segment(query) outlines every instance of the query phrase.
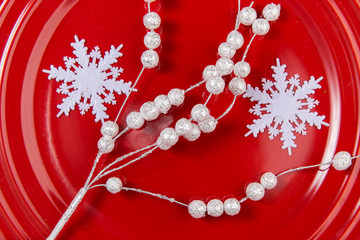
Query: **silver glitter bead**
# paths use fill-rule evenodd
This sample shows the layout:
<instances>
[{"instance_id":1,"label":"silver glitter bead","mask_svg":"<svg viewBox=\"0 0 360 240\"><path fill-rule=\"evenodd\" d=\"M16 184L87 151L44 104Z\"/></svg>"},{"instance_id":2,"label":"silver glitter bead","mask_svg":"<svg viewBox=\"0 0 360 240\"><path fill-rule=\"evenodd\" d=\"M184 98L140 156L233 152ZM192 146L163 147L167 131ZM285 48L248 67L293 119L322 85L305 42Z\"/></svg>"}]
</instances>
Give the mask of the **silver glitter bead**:
<instances>
[{"instance_id":1,"label":"silver glitter bead","mask_svg":"<svg viewBox=\"0 0 360 240\"><path fill-rule=\"evenodd\" d=\"M218 48L218 52L219 56L226 58L232 58L235 54L236 52L237 51L230 47L230 45L227 42L221 43Z\"/></svg>"},{"instance_id":2,"label":"silver glitter bead","mask_svg":"<svg viewBox=\"0 0 360 240\"><path fill-rule=\"evenodd\" d=\"M244 79L237 77L236 77L232 79L229 84L229 90L236 96L238 96L244 93L246 89L246 83Z\"/></svg>"},{"instance_id":3,"label":"silver glitter bead","mask_svg":"<svg viewBox=\"0 0 360 240\"><path fill-rule=\"evenodd\" d=\"M270 172L265 172L261 177L260 182L261 184L264 188L269 190L275 188L277 184L277 178L274 174Z\"/></svg>"},{"instance_id":4,"label":"silver glitter bead","mask_svg":"<svg viewBox=\"0 0 360 240\"><path fill-rule=\"evenodd\" d=\"M205 133L209 133L214 131L216 127L218 122L217 121L214 117L210 116L208 117L203 121L198 123L200 130Z\"/></svg>"},{"instance_id":5,"label":"silver glitter bead","mask_svg":"<svg viewBox=\"0 0 360 240\"><path fill-rule=\"evenodd\" d=\"M147 3L150 3L156 1L154 0L143 0Z\"/></svg>"},{"instance_id":6,"label":"silver glitter bead","mask_svg":"<svg viewBox=\"0 0 360 240\"><path fill-rule=\"evenodd\" d=\"M204 80L208 80L219 76L219 72L218 74L216 66L212 65L210 65L206 67L205 68L202 75Z\"/></svg>"},{"instance_id":7,"label":"silver glitter bead","mask_svg":"<svg viewBox=\"0 0 360 240\"><path fill-rule=\"evenodd\" d=\"M224 206L222 201L218 199L213 199L207 203L207 214L213 217L218 217L222 215L224 211Z\"/></svg>"},{"instance_id":8,"label":"silver glitter bead","mask_svg":"<svg viewBox=\"0 0 360 240\"><path fill-rule=\"evenodd\" d=\"M248 76L251 70L250 65L250 64L244 61L239 61L241 62L237 62L234 66L234 73L236 76L244 78Z\"/></svg>"},{"instance_id":9,"label":"silver glitter bead","mask_svg":"<svg viewBox=\"0 0 360 240\"><path fill-rule=\"evenodd\" d=\"M188 211L190 215L194 218L200 218L205 217L205 215L207 208L206 204L203 201L199 200L193 200L188 206Z\"/></svg>"},{"instance_id":10,"label":"silver glitter bead","mask_svg":"<svg viewBox=\"0 0 360 240\"><path fill-rule=\"evenodd\" d=\"M152 30L156 29L160 26L161 22L161 18L160 17L157 13L153 12L148 12L143 18L143 23L146 28L150 30Z\"/></svg>"},{"instance_id":11,"label":"silver glitter bead","mask_svg":"<svg viewBox=\"0 0 360 240\"><path fill-rule=\"evenodd\" d=\"M281 10L280 4L277 5L273 3L269 4L267 4L264 8L262 12L263 17L267 20L270 21L274 21L278 19L280 15L280 8Z\"/></svg>"},{"instance_id":12,"label":"silver glitter bead","mask_svg":"<svg viewBox=\"0 0 360 240\"><path fill-rule=\"evenodd\" d=\"M173 89L171 89L168 94L168 98L171 104L175 106L179 106L180 105L184 102L185 97L184 93L185 94L184 90L179 89L175 88Z\"/></svg>"},{"instance_id":13,"label":"silver glitter bead","mask_svg":"<svg viewBox=\"0 0 360 240\"><path fill-rule=\"evenodd\" d=\"M256 20L257 16L256 10L250 7L245 7L241 9L240 14L240 22L244 25L248 26L252 25L255 20Z\"/></svg>"},{"instance_id":14,"label":"silver glitter bead","mask_svg":"<svg viewBox=\"0 0 360 240\"><path fill-rule=\"evenodd\" d=\"M122 188L123 185L121 180L119 178L115 177L110 177L112 178L109 178L106 182L105 186L107 190L111 193L115 194L120 192Z\"/></svg>"},{"instance_id":15,"label":"silver glitter bead","mask_svg":"<svg viewBox=\"0 0 360 240\"><path fill-rule=\"evenodd\" d=\"M97 144L98 148L101 153L109 153L113 150L115 145L114 142L111 137L107 136L104 136L100 138Z\"/></svg>"},{"instance_id":16,"label":"silver glitter bead","mask_svg":"<svg viewBox=\"0 0 360 240\"><path fill-rule=\"evenodd\" d=\"M141 128L144 124L145 121L141 114L138 112L132 112L127 116L126 120L127 126L132 129L137 129Z\"/></svg>"},{"instance_id":17,"label":"silver glitter bead","mask_svg":"<svg viewBox=\"0 0 360 240\"><path fill-rule=\"evenodd\" d=\"M198 104L194 106L191 111L191 116L194 121L200 122L205 120L210 114L209 110L205 105L201 104Z\"/></svg>"},{"instance_id":18,"label":"silver glitter bead","mask_svg":"<svg viewBox=\"0 0 360 240\"><path fill-rule=\"evenodd\" d=\"M225 87L225 82L223 78L221 77L218 77L214 78L207 80L206 84L206 88L209 93L217 95L223 92Z\"/></svg>"},{"instance_id":19,"label":"silver glitter bead","mask_svg":"<svg viewBox=\"0 0 360 240\"><path fill-rule=\"evenodd\" d=\"M119 132L119 128L118 124L112 121L105 121L101 128L101 134L104 136L108 136L112 138L116 136Z\"/></svg>"},{"instance_id":20,"label":"silver glitter bead","mask_svg":"<svg viewBox=\"0 0 360 240\"><path fill-rule=\"evenodd\" d=\"M159 149L163 150L167 150L171 148L172 146L165 143L162 137L158 137L156 143L159 148Z\"/></svg>"},{"instance_id":21,"label":"silver glitter bead","mask_svg":"<svg viewBox=\"0 0 360 240\"><path fill-rule=\"evenodd\" d=\"M335 169L340 171L345 170L348 168L352 165L352 161L350 153L349 153L345 151L340 151L342 152L338 152L334 157L332 161L332 165Z\"/></svg>"},{"instance_id":22,"label":"silver glitter bead","mask_svg":"<svg viewBox=\"0 0 360 240\"><path fill-rule=\"evenodd\" d=\"M179 136L177 132L176 132L174 128L165 128L160 134L161 141L165 144L169 146L173 146L174 145L178 142L179 138Z\"/></svg>"},{"instance_id":23,"label":"silver glitter bead","mask_svg":"<svg viewBox=\"0 0 360 240\"><path fill-rule=\"evenodd\" d=\"M224 210L227 215L232 216L237 215L240 211L241 207L239 201L235 198L228 198L224 203Z\"/></svg>"},{"instance_id":24,"label":"silver glitter bead","mask_svg":"<svg viewBox=\"0 0 360 240\"><path fill-rule=\"evenodd\" d=\"M264 187L260 184L255 182L249 184L246 189L246 194L249 199L255 201L261 200L264 197L265 191Z\"/></svg>"},{"instance_id":25,"label":"silver glitter bead","mask_svg":"<svg viewBox=\"0 0 360 240\"><path fill-rule=\"evenodd\" d=\"M149 69L153 68L157 66L159 62L159 57L156 51L152 50L148 50L144 51L141 57L141 61L144 67Z\"/></svg>"},{"instance_id":26,"label":"silver glitter bead","mask_svg":"<svg viewBox=\"0 0 360 240\"><path fill-rule=\"evenodd\" d=\"M186 118L183 118L179 119L176 123L175 127L175 131L181 136L185 135L185 134L189 133L192 127L192 123L187 119Z\"/></svg>"},{"instance_id":27,"label":"silver glitter bead","mask_svg":"<svg viewBox=\"0 0 360 240\"><path fill-rule=\"evenodd\" d=\"M191 123L191 129L188 133L184 135L184 138L189 141L194 141L198 139L200 137L201 133L200 129L197 124Z\"/></svg>"},{"instance_id":28,"label":"silver glitter bead","mask_svg":"<svg viewBox=\"0 0 360 240\"><path fill-rule=\"evenodd\" d=\"M140 109L140 113L145 120L148 121L152 121L158 118L159 114L160 114L159 111L153 102L150 101L143 104Z\"/></svg>"},{"instance_id":29,"label":"silver glitter bead","mask_svg":"<svg viewBox=\"0 0 360 240\"><path fill-rule=\"evenodd\" d=\"M161 39L159 34L155 32L151 31L146 34L144 38L144 45L149 49L154 49L159 47L161 43Z\"/></svg>"},{"instance_id":30,"label":"silver glitter bead","mask_svg":"<svg viewBox=\"0 0 360 240\"><path fill-rule=\"evenodd\" d=\"M216 63L217 72L221 75L226 75L230 74L233 70L234 66L234 64L232 60L228 58L223 57L219 59L218 59Z\"/></svg>"},{"instance_id":31,"label":"silver glitter bead","mask_svg":"<svg viewBox=\"0 0 360 240\"><path fill-rule=\"evenodd\" d=\"M161 113L165 114L170 110L171 106L171 104L167 96L165 95L159 95L154 99L154 103L156 107L159 111Z\"/></svg>"},{"instance_id":32,"label":"silver glitter bead","mask_svg":"<svg viewBox=\"0 0 360 240\"><path fill-rule=\"evenodd\" d=\"M262 18L257 18L252 25L252 30L255 34L260 35L264 35L268 33L270 29L270 25L268 21Z\"/></svg>"},{"instance_id":33,"label":"silver glitter bead","mask_svg":"<svg viewBox=\"0 0 360 240\"><path fill-rule=\"evenodd\" d=\"M234 30L230 32L227 37L227 40L226 40L230 47L236 50L242 47L244 43L244 39L241 33L235 30Z\"/></svg>"}]
</instances>

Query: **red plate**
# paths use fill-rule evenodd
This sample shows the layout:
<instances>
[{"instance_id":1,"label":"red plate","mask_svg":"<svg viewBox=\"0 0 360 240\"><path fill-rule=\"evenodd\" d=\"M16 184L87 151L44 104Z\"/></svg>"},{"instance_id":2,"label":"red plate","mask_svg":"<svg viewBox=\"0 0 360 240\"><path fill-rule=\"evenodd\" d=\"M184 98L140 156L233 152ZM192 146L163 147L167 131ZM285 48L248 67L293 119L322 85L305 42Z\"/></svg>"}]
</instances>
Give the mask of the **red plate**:
<instances>
[{"instance_id":1,"label":"red plate","mask_svg":"<svg viewBox=\"0 0 360 240\"><path fill-rule=\"evenodd\" d=\"M48 80L42 69L49 69L50 65L63 66L63 56L72 56L71 44L75 34L86 40L89 50L98 45L103 52L115 45L124 44L123 56L117 65L126 69L122 77L127 81L133 81L141 69L140 56L145 49L142 42L146 31L142 23L142 17L146 12L143 2L108 0L65 1L55 0L35 1L3 1L0 7L1 91L0 239L45 239L87 177L97 150L96 143L100 136L100 123L94 123L92 114L80 115L78 110L72 111L69 117L56 118L57 107L63 97L55 92L59 83ZM272 171L276 173L289 168L328 161L336 151L345 150L354 155L358 152L359 138L359 68L360 64L359 43L360 6L358 1L350 0L325 1L283 0L281 18L272 25L269 34L255 40L248 56L253 71L246 81L254 86L260 86L260 78L272 76L271 67L277 57L288 65L287 72L291 75L298 73L304 82L312 75L316 77L325 76L315 96L321 103L315 110L331 125L320 130L309 126L307 136L296 136L297 147L290 158L282 148L280 138L270 141L266 133L260 134L258 138L243 136L247 131L246 125L252 123L254 117L247 111L253 104L247 99L239 98L233 111L222 120L214 133L204 135L195 143L182 141L169 151L158 151L116 174L126 177L126 185L164 194L187 203L194 197L206 199L231 195L240 198L244 196L244 185L258 179L264 171ZM197 220L190 217L185 207L143 195L128 192L112 195L103 188L90 191L58 239L319 239L360 239L359 176L360 161L356 161L352 168L344 172L309 170L280 177L278 188L267 192L265 198L258 202L245 201L239 215L234 217L224 216ZM124 114L138 109L141 104L175 87L185 88L199 81L204 67L215 63L217 47L233 27L237 9L237 1L163 1L153 7L162 17L160 60L160 70L147 70L138 86L139 92L132 95L119 124L124 127ZM192 105L204 101L208 95L202 87L190 94L183 106L158 120L147 124L144 129L128 133L117 143L115 152L103 158L102 165L122 154L154 142L160 130L165 126L173 126L177 118L188 116ZM208 105L216 117L231 103L231 92L212 98ZM260 0L253 5L259 13L269 1ZM118 106L108 106L112 119L117 114ZM250 36L250 28L241 28L247 42ZM125 98L118 95L119 103ZM250 1L242 1L245 6Z\"/></svg>"}]
</instances>

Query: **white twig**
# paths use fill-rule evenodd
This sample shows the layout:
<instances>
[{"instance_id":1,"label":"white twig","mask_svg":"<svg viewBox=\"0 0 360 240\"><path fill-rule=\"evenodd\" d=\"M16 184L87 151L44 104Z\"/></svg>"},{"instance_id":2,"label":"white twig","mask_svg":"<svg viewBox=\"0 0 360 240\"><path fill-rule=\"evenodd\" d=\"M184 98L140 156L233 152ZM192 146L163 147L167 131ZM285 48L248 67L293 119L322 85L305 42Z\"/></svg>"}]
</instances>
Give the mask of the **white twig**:
<instances>
[{"instance_id":1,"label":"white twig","mask_svg":"<svg viewBox=\"0 0 360 240\"><path fill-rule=\"evenodd\" d=\"M115 120L115 122L117 122L119 117L120 117L120 115L126 103L132 92L131 90L128 95L126 97L120 108L120 109ZM137 84L145 69L145 67L143 67L140 72L137 78L132 87L133 91L134 90Z\"/></svg>"},{"instance_id":2,"label":"white twig","mask_svg":"<svg viewBox=\"0 0 360 240\"><path fill-rule=\"evenodd\" d=\"M120 189L128 191L132 191L140 193L149 195L155 197L165 200L166 200L172 203L176 203L183 206L188 207L188 205L179 201L175 200L174 198L170 198L164 195L143 190L134 188L123 187Z\"/></svg>"}]
</instances>

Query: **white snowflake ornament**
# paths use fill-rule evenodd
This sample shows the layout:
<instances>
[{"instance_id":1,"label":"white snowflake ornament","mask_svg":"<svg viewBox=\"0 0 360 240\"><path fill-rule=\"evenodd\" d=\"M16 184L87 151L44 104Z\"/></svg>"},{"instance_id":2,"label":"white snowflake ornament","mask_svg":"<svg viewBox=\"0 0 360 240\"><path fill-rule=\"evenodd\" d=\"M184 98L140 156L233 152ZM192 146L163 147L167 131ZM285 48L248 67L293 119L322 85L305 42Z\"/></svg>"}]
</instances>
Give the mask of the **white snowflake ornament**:
<instances>
[{"instance_id":1,"label":"white snowflake ornament","mask_svg":"<svg viewBox=\"0 0 360 240\"><path fill-rule=\"evenodd\" d=\"M117 79L124 69L112 66L118 60L116 59L124 55L120 51L123 45L122 44L118 47L111 46L110 50L106 52L103 58L97 46L88 54L88 47L85 47L85 39L80 40L75 34L75 41L70 45L74 48L73 53L77 58L64 57L65 69L60 66L57 68L51 65L49 70L44 69L43 72L48 73L48 80L54 79L58 82L63 81L56 92L68 96L62 99L62 103L57 106L60 110L57 115L59 118L62 114L69 115L70 110L74 110L77 104L82 116L92 107L92 112L95 116L95 122L102 121L110 117L105 113L107 109L104 105L104 103L116 105L114 92L120 95L122 93L127 95L132 91L131 82L126 82Z\"/></svg>"},{"instance_id":2,"label":"white snowflake ornament","mask_svg":"<svg viewBox=\"0 0 360 240\"><path fill-rule=\"evenodd\" d=\"M296 138L293 131L306 136L306 123L310 126L316 126L319 130L323 126L329 126L329 124L324 122L325 116L319 116L317 112L311 111L320 102L308 96L314 94L316 89L321 89L319 82L324 78L322 77L315 79L312 75L309 81L305 81L301 87L300 84L299 75L297 74L287 80L287 73L285 72L286 64L280 65L280 60L276 59L277 65L271 67L275 73L272 76L275 81L271 81L263 78L262 81L263 92L256 87L254 88L249 84L243 96L245 98L250 98L250 100L259 102L248 111L260 118L254 120L252 125L247 125L250 131L244 135L248 137L251 133L255 137L267 128L269 136L271 140L281 134L280 140L283 142L282 148L287 149L290 156L292 153L292 149L297 147L294 141Z\"/></svg>"}]
</instances>

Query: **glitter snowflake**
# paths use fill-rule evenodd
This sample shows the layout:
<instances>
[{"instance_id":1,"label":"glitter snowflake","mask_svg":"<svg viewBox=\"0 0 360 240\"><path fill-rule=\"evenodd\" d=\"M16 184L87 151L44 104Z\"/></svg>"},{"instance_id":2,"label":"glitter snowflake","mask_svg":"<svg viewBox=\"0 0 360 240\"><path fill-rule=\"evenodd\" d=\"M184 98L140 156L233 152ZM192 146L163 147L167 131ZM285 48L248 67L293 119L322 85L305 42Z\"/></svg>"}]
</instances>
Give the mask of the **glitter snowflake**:
<instances>
[{"instance_id":1,"label":"glitter snowflake","mask_svg":"<svg viewBox=\"0 0 360 240\"><path fill-rule=\"evenodd\" d=\"M287 80L287 74L285 71L286 65L280 65L280 60L276 59L277 65L271 67L275 73L272 76L275 81L271 81L264 78L262 80L263 92L258 87L254 88L248 85L243 97L248 98L252 101L259 102L248 111L253 114L260 117L254 120L253 124L246 126L251 130L244 135L248 137L251 133L255 137L267 128L269 136L271 140L281 134L280 140L283 142L282 148L288 150L289 155L291 155L291 149L297 147L294 141L296 137L293 132L306 136L306 123L310 126L315 126L320 130L322 125L329 126L329 124L324 122L325 116L319 116L317 112L311 111L315 106L319 104L319 101L307 96L315 93L315 89L321 89L319 82L324 78L315 79L312 75L309 81L305 81L301 87L300 84L299 75L297 74Z\"/></svg>"},{"instance_id":2,"label":"glitter snowflake","mask_svg":"<svg viewBox=\"0 0 360 240\"><path fill-rule=\"evenodd\" d=\"M77 104L82 116L92 107L92 112L95 116L95 122L102 121L110 117L106 113L106 108L103 103L116 105L114 92L120 95L122 93L127 95L132 91L131 82L126 82L117 79L124 69L112 66L118 60L116 59L123 55L120 51L123 45L116 48L113 46L107 51L103 58L97 46L88 54L88 47L85 47L85 39L80 40L75 34L75 42L70 45L74 48L73 53L77 58L64 57L65 69L61 67L56 68L52 64L49 71L45 69L42 71L49 74L48 79L54 79L58 82L62 81L62 84L57 88L57 93L66 95L68 96L62 99L62 103L57 106L60 110L57 115L59 118L62 114L69 115L70 110L74 110Z\"/></svg>"}]
</instances>

